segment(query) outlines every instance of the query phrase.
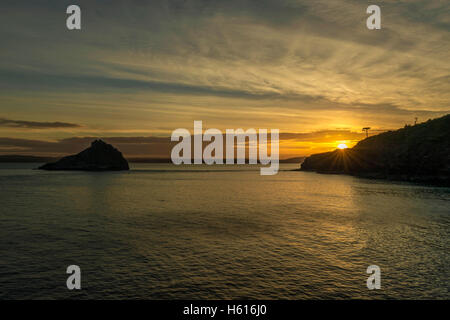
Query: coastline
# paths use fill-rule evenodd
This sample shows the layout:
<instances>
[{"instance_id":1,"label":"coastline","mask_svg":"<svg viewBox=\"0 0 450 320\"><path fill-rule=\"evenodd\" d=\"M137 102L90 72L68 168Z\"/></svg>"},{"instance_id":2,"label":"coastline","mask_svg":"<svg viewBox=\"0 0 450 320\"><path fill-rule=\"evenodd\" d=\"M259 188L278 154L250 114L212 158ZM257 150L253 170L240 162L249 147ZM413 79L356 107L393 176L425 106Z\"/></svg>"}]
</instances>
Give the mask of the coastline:
<instances>
[{"instance_id":1,"label":"coastline","mask_svg":"<svg viewBox=\"0 0 450 320\"><path fill-rule=\"evenodd\" d=\"M362 173L345 172L339 171L314 170L298 168L291 171L308 172L314 172L318 174L337 175L344 175L367 179L379 180L383 180L395 182L406 182L416 184L439 187L450 188L450 177L435 176L429 175L417 175L395 174L386 174L374 172Z\"/></svg>"}]
</instances>

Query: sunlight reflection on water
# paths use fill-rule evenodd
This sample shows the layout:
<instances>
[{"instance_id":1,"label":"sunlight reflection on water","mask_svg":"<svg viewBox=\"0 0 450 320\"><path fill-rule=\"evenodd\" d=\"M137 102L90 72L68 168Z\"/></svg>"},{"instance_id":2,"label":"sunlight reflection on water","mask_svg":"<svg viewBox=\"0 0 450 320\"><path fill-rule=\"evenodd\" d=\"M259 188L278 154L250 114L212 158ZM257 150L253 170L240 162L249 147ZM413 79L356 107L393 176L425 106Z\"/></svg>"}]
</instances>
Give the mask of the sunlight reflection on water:
<instances>
[{"instance_id":1,"label":"sunlight reflection on water","mask_svg":"<svg viewBox=\"0 0 450 320\"><path fill-rule=\"evenodd\" d=\"M154 298L194 299L253 298L265 299L348 298L449 298L449 259L450 189L362 179L346 176L287 171L294 165L283 165L278 175L260 177L258 168L246 166L194 167L177 167L167 164L138 164L129 172L96 173L88 172L50 172L30 170L35 164L0 164L1 229L0 298ZM65 268L70 264L78 264L82 270L82 291L67 291ZM366 267L372 264L380 265L382 272L382 291L369 291L366 287Z\"/></svg>"}]
</instances>

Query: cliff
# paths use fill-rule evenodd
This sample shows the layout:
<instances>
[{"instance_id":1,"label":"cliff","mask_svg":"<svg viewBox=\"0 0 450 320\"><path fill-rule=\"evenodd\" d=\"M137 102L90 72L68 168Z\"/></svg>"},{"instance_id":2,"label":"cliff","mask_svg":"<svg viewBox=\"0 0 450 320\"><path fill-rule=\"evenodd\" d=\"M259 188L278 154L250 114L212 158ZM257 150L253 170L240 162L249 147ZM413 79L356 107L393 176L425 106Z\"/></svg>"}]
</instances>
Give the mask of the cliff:
<instances>
[{"instance_id":1,"label":"cliff","mask_svg":"<svg viewBox=\"0 0 450 320\"><path fill-rule=\"evenodd\" d=\"M306 159L301 166L301 171L316 171L322 173L341 173L367 177L392 179L421 182L426 182L450 185L450 114L443 117L412 126L406 126L400 130L386 132L378 135L369 137L361 141L353 148L312 155Z\"/></svg>"},{"instance_id":2,"label":"cliff","mask_svg":"<svg viewBox=\"0 0 450 320\"><path fill-rule=\"evenodd\" d=\"M129 170L128 162L122 155L122 153L109 144L108 144L101 140L96 140L91 143L91 146L78 154L65 157L55 162L46 164L38 168L44 170L74 170L97 171L110 171Z\"/></svg>"}]
</instances>

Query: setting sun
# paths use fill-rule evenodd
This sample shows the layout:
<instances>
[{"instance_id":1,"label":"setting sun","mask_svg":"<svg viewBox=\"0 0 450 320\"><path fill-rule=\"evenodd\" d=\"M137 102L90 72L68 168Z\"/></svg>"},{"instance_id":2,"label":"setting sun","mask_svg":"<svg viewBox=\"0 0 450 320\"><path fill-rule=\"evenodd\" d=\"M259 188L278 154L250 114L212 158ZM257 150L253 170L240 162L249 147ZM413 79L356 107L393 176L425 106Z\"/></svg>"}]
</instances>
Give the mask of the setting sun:
<instances>
[{"instance_id":1,"label":"setting sun","mask_svg":"<svg viewBox=\"0 0 450 320\"><path fill-rule=\"evenodd\" d=\"M349 147L344 143L342 143L338 145L337 148L340 149L345 149Z\"/></svg>"}]
</instances>

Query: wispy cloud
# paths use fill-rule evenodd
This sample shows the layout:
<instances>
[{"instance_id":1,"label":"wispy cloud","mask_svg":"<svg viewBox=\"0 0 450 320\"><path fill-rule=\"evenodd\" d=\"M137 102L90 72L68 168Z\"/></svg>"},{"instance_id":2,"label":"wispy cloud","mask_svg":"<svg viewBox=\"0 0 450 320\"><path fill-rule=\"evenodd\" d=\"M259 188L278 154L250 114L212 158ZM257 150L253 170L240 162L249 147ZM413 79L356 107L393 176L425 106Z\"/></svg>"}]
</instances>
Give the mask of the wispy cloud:
<instances>
[{"instance_id":1,"label":"wispy cloud","mask_svg":"<svg viewBox=\"0 0 450 320\"><path fill-rule=\"evenodd\" d=\"M163 0L141 1L109 1L107 5L100 1L78 0L82 10L82 31L67 31L64 22L66 1L49 0L44 3L1 2L0 12L9 12L0 19L0 36L2 43L0 54L0 101L3 113L12 118L20 118L24 113L31 119L40 113L53 113L96 130L150 130L164 126L168 132L179 127L192 127L192 120L203 120L209 127L226 128L279 128L283 132L331 130L337 127L348 127L355 131L365 126L380 128L395 128L414 121L414 117L424 120L450 112L450 35L450 2L435 0L377 0L382 10L382 30L368 31L365 25L367 1L351 0L287 0L169 1Z\"/></svg>"},{"instance_id":2,"label":"wispy cloud","mask_svg":"<svg viewBox=\"0 0 450 320\"><path fill-rule=\"evenodd\" d=\"M41 122L33 121L15 120L3 118L0 118L0 127L24 128L29 129L45 129L68 128L79 128L83 126L71 123L61 122Z\"/></svg>"},{"instance_id":3,"label":"wispy cloud","mask_svg":"<svg viewBox=\"0 0 450 320\"><path fill-rule=\"evenodd\" d=\"M36 155L59 156L77 153L88 147L92 141L98 139L98 137L75 137L62 139L54 141L26 139L22 139L6 137L0 137L0 154L15 154ZM130 156L165 157L170 157L171 144L170 137L103 137L105 141L112 144L120 149L125 155Z\"/></svg>"}]
</instances>

